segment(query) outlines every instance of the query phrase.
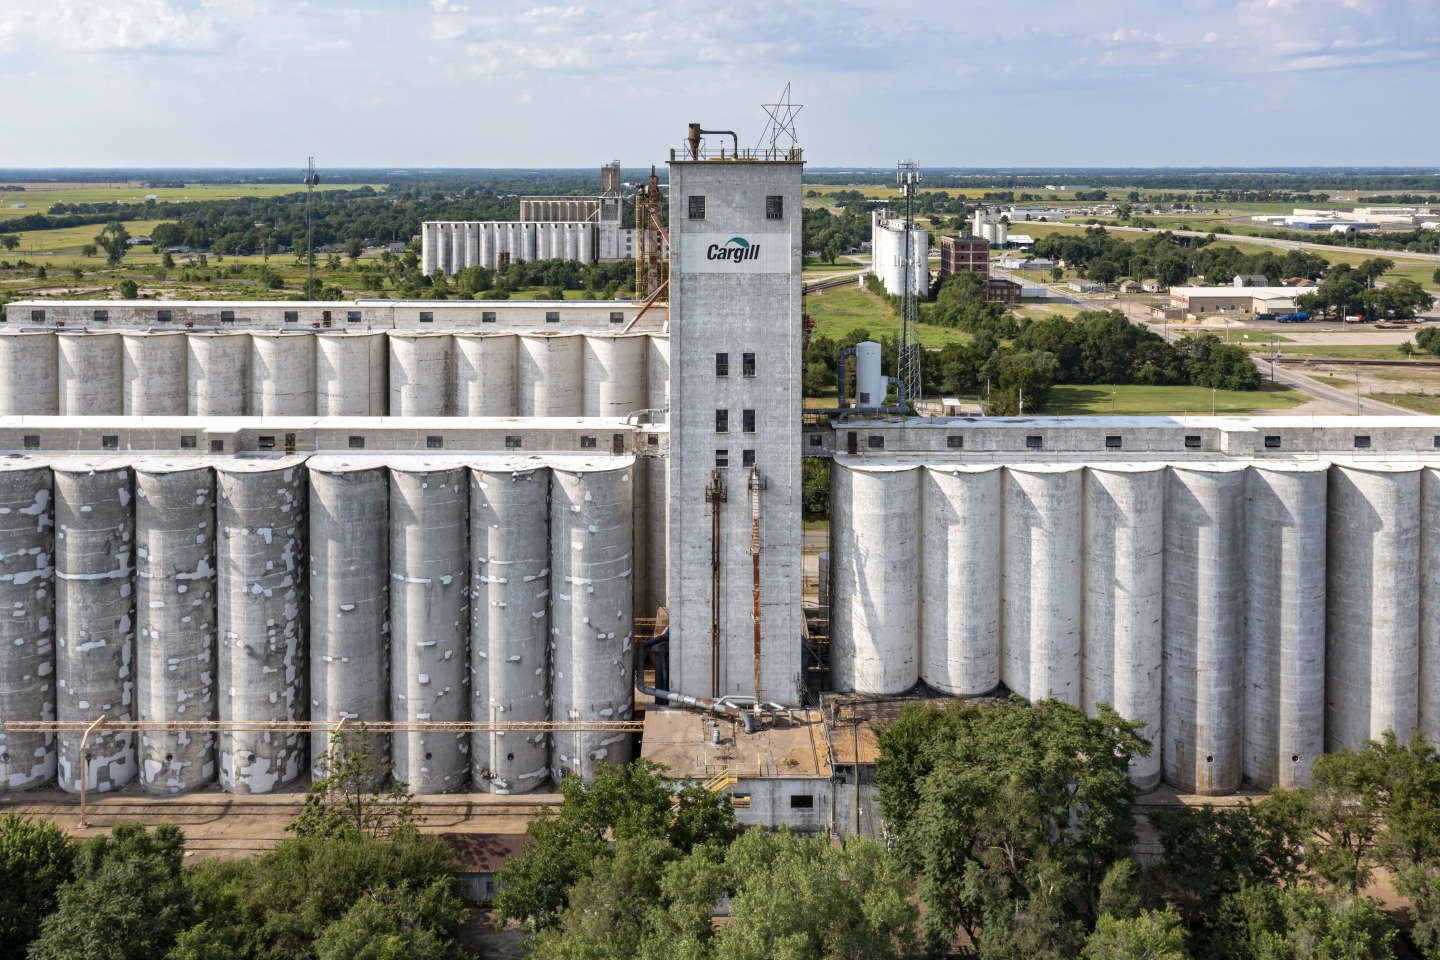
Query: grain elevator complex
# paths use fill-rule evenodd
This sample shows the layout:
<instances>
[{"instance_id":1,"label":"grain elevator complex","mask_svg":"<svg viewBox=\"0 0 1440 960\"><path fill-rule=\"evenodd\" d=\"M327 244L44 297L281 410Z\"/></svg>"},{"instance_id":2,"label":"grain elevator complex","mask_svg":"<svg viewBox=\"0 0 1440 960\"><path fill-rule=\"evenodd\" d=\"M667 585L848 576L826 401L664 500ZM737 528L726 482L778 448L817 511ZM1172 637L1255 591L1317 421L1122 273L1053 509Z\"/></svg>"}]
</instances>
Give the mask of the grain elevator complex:
<instances>
[{"instance_id":1,"label":"grain elevator complex","mask_svg":"<svg viewBox=\"0 0 1440 960\"><path fill-rule=\"evenodd\" d=\"M803 416L802 153L793 145L746 152L725 134L693 127L669 164L668 301L228 303L34 301L10 304L0 343L0 610L0 789L272 792L305 781L337 724L370 724L415 792L528 792L641 754L744 799L742 820L874 833L872 754L836 735L836 720L900 698L1015 694L1116 710L1142 723L1155 751L1132 765L1136 783L1206 794L1305 782L1316 755L1392 731L1440 739L1440 563L1440 418L924 418L872 412ZM802 602L801 462L806 456L830 460L832 510L817 607ZM471 255L443 231L427 238L426 268L447 270ZM533 216L589 216L556 200Z\"/></svg>"}]
</instances>

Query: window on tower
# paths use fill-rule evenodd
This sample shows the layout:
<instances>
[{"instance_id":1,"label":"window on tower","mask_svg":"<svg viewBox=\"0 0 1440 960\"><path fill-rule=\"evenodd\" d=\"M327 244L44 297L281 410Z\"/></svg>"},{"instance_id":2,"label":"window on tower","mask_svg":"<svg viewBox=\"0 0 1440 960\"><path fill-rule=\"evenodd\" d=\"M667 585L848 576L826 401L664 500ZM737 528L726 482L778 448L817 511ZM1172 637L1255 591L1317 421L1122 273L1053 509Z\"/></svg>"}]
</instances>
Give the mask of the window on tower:
<instances>
[{"instance_id":1,"label":"window on tower","mask_svg":"<svg viewBox=\"0 0 1440 960\"><path fill-rule=\"evenodd\" d=\"M688 218L692 220L704 220L706 215L706 199L704 195L693 195L688 198Z\"/></svg>"},{"instance_id":2,"label":"window on tower","mask_svg":"<svg viewBox=\"0 0 1440 960\"><path fill-rule=\"evenodd\" d=\"M715 431L718 433L728 433L728 409L717 409L715 412Z\"/></svg>"},{"instance_id":3,"label":"window on tower","mask_svg":"<svg viewBox=\"0 0 1440 960\"><path fill-rule=\"evenodd\" d=\"M768 195L766 198L766 220L780 220L784 218L784 207L783 196L777 195Z\"/></svg>"}]
</instances>

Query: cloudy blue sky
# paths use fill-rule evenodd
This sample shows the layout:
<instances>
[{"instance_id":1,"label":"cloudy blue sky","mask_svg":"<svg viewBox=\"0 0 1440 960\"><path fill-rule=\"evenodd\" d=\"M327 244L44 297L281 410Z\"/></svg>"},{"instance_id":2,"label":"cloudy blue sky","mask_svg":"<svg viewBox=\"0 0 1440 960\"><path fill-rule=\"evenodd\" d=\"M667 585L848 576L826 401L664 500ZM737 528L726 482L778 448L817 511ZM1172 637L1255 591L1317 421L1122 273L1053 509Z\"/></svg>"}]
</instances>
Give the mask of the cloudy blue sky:
<instances>
[{"instance_id":1,"label":"cloudy blue sky","mask_svg":"<svg viewBox=\"0 0 1440 960\"><path fill-rule=\"evenodd\" d=\"M888 165L905 156L930 166L1440 165L1440 0L907 0L602 0L568 0L554 5L500 0L0 0L0 166L292 166L312 152L326 166L583 166L618 157L631 166L658 159L690 120L739 129L753 144L765 119L759 106L789 81L805 108L798 123L812 165Z\"/></svg>"}]
</instances>

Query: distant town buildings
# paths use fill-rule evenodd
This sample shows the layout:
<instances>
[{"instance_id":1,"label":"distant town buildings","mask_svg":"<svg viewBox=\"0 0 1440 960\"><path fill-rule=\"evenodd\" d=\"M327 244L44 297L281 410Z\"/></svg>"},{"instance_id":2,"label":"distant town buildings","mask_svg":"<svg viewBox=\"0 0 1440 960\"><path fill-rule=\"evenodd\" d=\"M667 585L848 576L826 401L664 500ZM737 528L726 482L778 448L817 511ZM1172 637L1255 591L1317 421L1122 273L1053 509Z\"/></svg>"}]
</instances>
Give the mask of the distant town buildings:
<instances>
[{"instance_id":1,"label":"distant town buildings","mask_svg":"<svg viewBox=\"0 0 1440 960\"><path fill-rule=\"evenodd\" d=\"M990 276L989 244L982 238L971 236L946 237L940 239L940 278L942 282L949 276L959 273L974 273L985 281L985 299L992 302L1013 303L1021 301L1023 293L1022 286L1014 281Z\"/></svg>"}]
</instances>

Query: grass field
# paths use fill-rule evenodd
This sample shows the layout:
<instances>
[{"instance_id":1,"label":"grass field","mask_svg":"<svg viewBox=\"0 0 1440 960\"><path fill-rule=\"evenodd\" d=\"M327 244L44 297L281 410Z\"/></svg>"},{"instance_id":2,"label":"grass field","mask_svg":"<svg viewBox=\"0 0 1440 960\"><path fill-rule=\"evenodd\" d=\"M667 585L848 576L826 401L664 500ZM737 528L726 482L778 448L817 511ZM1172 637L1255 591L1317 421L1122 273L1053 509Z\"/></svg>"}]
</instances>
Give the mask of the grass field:
<instances>
[{"instance_id":1,"label":"grass field","mask_svg":"<svg viewBox=\"0 0 1440 960\"><path fill-rule=\"evenodd\" d=\"M1373 393L1368 395L1370 398L1428 415L1440 415L1440 395L1407 393Z\"/></svg>"},{"instance_id":2,"label":"grass field","mask_svg":"<svg viewBox=\"0 0 1440 960\"><path fill-rule=\"evenodd\" d=\"M1297 391L1286 389L1250 391L1213 391L1206 387L1129 385L1105 386L1058 385L1052 388L1045 412L1057 415L1209 415L1213 409L1216 414L1248 414L1260 410L1286 409L1306 401L1306 397Z\"/></svg>"},{"instance_id":3,"label":"grass field","mask_svg":"<svg viewBox=\"0 0 1440 960\"><path fill-rule=\"evenodd\" d=\"M857 329L864 328L873 336L899 335L900 322L888 304L867 290L855 286L837 288L806 296L806 310L815 321L815 335L838 339ZM920 341L924 347L941 347L947 343L968 340L968 335L958 330L927 324L919 324Z\"/></svg>"},{"instance_id":4,"label":"grass field","mask_svg":"<svg viewBox=\"0 0 1440 960\"><path fill-rule=\"evenodd\" d=\"M2 254L6 258L36 255L51 257L79 257L81 247L94 242L94 237L102 231L103 225L93 224L83 226L23 232L16 234L20 244L15 251ZM134 220L122 222L132 237L148 235L161 220ZM148 248L132 248L126 259L143 254ZM104 264L103 258L93 258L91 263Z\"/></svg>"},{"instance_id":5,"label":"grass field","mask_svg":"<svg viewBox=\"0 0 1440 960\"><path fill-rule=\"evenodd\" d=\"M220 184L190 185L183 188L150 188L126 184L107 187L90 184L77 187L58 186L0 193L0 219L16 218L28 215L47 213L53 203L144 203L148 195L155 195L157 203L185 201L220 200L256 197L270 197L303 192L304 188L298 184ZM322 184L315 189L322 191L357 189L361 184ZM384 185L370 185L379 191ZM23 208L16 209L16 204L23 204Z\"/></svg>"},{"instance_id":6,"label":"grass field","mask_svg":"<svg viewBox=\"0 0 1440 960\"><path fill-rule=\"evenodd\" d=\"M1282 356L1324 359L1352 359L1363 360L1368 359L1401 360L1406 358L1397 345L1378 344L1366 345L1317 345L1292 343L1281 350ZM1269 344L1264 342L1250 342L1243 345L1249 350L1269 353Z\"/></svg>"}]
</instances>

